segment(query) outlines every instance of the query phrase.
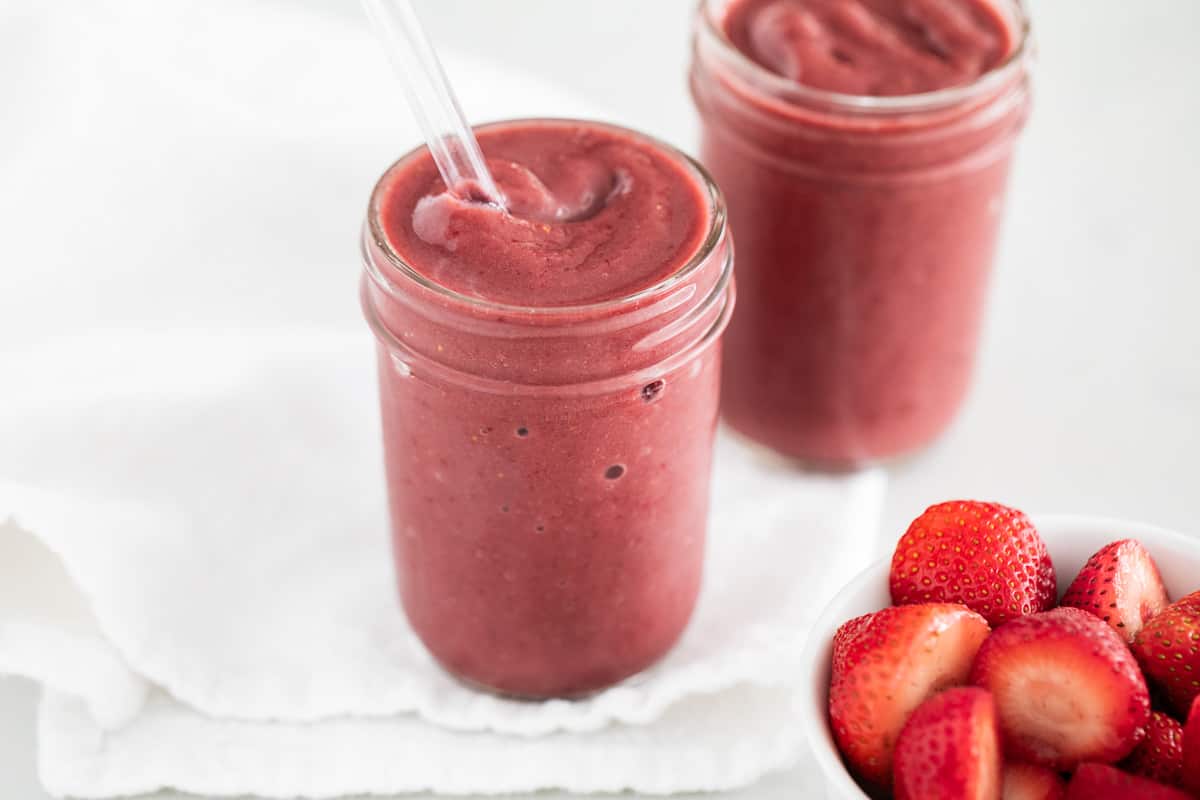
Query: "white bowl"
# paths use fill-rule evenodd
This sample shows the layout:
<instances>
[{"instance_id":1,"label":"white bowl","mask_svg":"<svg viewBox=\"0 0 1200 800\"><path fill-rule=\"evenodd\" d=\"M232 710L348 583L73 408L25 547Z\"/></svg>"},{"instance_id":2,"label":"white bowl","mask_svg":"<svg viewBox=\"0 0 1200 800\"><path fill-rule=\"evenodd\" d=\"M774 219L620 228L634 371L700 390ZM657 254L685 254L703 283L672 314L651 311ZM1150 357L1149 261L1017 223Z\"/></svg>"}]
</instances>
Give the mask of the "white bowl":
<instances>
[{"instance_id":1,"label":"white bowl","mask_svg":"<svg viewBox=\"0 0 1200 800\"><path fill-rule=\"evenodd\" d=\"M800 706L810 745L825 781L828 800L870 800L847 770L836 747L828 721L827 706L832 640L837 629L849 619L884 608L891 604L888 579L891 556L864 571L842 589L824 610L812 630L804 659L808 691ZM1090 556L1111 541L1126 538L1138 538L1155 560L1170 597L1174 600L1200 588L1200 540L1146 524L1070 515L1033 516L1033 522L1046 543L1056 569L1060 596Z\"/></svg>"}]
</instances>

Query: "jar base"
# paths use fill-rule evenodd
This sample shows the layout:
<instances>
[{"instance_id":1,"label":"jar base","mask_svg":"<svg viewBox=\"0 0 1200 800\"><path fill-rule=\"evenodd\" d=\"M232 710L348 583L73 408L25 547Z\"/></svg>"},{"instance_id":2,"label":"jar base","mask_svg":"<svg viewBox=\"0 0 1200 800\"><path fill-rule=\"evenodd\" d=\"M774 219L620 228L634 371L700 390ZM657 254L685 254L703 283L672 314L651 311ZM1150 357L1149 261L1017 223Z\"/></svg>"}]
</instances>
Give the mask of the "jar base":
<instances>
[{"instance_id":1,"label":"jar base","mask_svg":"<svg viewBox=\"0 0 1200 800\"><path fill-rule=\"evenodd\" d=\"M804 454L794 453L779 449L737 426L728 416L723 414L720 420L726 431L742 445L756 452L764 459L782 468L805 473L824 475L850 475L872 468L893 468L914 462L936 446L945 437L945 431L940 432L926 442L892 454L877 456L838 458L816 457Z\"/></svg>"},{"instance_id":2,"label":"jar base","mask_svg":"<svg viewBox=\"0 0 1200 800\"><path fill-rule=\"evenodd\" d=\"M438 660L438 667L457 683L465 688L478 693L490 695L501 699L530 704L542 703L551 700L564 700L572 702L586 700L612 687L604 687L584 690L572 693L550 695L516 692L493 686L457 674Z\"/></svg>"},{"instance_id":3,"label":"jar base","mask_svg":"<svg viewBox=\"0 0 1200 800\"><path fill-rule=\"evenodd\" d=\"M606 691L626 684L637 679L659 663L665 654L646 666L613 682L576 691L543 694L534 692L521 692L495 686L461 675L450 668L439 659L433 657L438 668L454 681L466 689L498 698L522 703L535 704L555 700L575 702L588 700Z\"/></svg>"}]
</instances>

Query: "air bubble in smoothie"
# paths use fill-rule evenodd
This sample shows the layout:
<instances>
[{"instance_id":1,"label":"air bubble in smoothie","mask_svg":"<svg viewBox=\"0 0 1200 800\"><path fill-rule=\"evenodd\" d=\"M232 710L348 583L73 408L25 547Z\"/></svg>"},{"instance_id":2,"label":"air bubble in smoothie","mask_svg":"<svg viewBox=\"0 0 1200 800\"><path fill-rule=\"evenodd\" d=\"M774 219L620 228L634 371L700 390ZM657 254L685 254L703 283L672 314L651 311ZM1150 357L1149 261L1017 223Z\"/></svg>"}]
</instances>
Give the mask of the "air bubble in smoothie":
<instances>
[{"instance_id":1,"label":"air bubble in smoothie","mask_svg":"<svg viewBox=\"0 0 1200 800\"><path fill-rule=\"evenodd\" d=\"M654 401L661 393L665 386L665 382L661 380L657 380L643 386L641 390L641 396L644 401L648 403Z\"/></svg>"}]
</instances>

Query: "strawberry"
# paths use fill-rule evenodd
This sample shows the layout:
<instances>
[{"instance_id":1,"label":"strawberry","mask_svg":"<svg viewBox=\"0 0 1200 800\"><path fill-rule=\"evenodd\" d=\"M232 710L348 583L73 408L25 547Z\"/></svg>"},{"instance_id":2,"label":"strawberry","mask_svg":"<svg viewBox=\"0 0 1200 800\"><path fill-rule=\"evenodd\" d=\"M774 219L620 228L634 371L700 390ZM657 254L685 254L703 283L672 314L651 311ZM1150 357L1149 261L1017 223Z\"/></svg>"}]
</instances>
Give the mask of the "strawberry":
<instances>
[{"instance_id":1,"label":"strawberry","mask_svg":"<svg viewBox=\"0 0 1200 800\"><path fill-rule=\"evenodd\" d=\"M852 771L873 787L884 788L891 784L893 747L910 714L929 696L946 687L964 684L974 656L990 630L981 616L958 604L923 604L889 608L848 621L835 633L829 694L829 714L835 740Z\"/></svg>"},{"instance_id":2,"label":"strawberry","mask_svg":"<svg viewBox=\"0 0 1200 800\"><path fill-rule=\"evenodd\" d=\"M1169 606L1146 622L1131 646L1147 678L1162 690L1171 708L1181 717L1187 714L1194 698L1200 694L1200 590Z\"/></svg>"},{"instance_id":3,"label":"strawberry","mask_svg":"<svg viewBox=\"0 0 1200 800\"><path fill-rule=\"evenodd\" d=\"M1094 763L1085 763L1077 769L1068 786L1065 800L1192 800L1190 795L1178 789L1160 784L1146 778L1131 775L1109 765Z\"/></svg>"},{"instance_id":4,"label":"strawberry","mask_svg":"<svg viewBox=\"0 0 1200 800\"><path fill-rule=\"evenodd\" d=\"M1057 595L1054 569L1045 544L1028 518L1022 512L994 503L955 500L930 507L912 523L894 550L889 581L894 605L923 602L959 602L980 613L994 627L1022 615L1052 609Z\"/></svg>"},{"instance_id":5,"label":"strawberry","mask_svg":"<svg viewBox=\"0 0 1200 800\"><path fill-rule=\"evenodd\" d=\"M1141 739L1150 716L1149 691L1134 659L1119 635L1100 619L1076 608L1062 608L1016 619L996 629L981 647L971 670L970 683L989 689L995 698L1005 753L1011 758L1065 771L1084 761L1114 762L1128 755Z\"/></svg>"},{"instance_id":6,"label":"strawberry","mask_svg":"<svg viewBox=\"0 0 1200 800\"><path fill-rule=\"evenodd\" d=\"M1181 786L1181 778L1183 754L1183 726L1172 718L1158 711L1153 711L1147 729L1147 736L1120 765L1126 771L1172 786Z\"/></svg>"},{"instance_id":7,"label":"strawberry","mask_svg":"<svg viewBox=\"0 0 1200 800\"><path fill-rule=\"evenodd\" d=\"M1162 611L1169 603L1157 566L1140 542L1132 539L1124 539L1107 545L1091 557L1075 578L1062 598L1060 605L1081 608L1106 621L1121 633L1127 643L1132 642L1145 621Z\"/></svg>"},{"instance_id":8,"label":"strawberry","mask_svg":"<svg viewBox=\"0 0 1200 800\"><path fill-rule=\"evenodd\" d=\"M894 754L894 800L925 800L936 797L951 797L957 800L996 800L999 796L1001 763L994 702L988 691L971 687L950 688L928 699L914 711L898 737Z\"/></svg>"},{"instance_id":9,"label":"strawberry","mask_svg":"<svg viewBox=\"0 0 1200 800\"><path fill-rule=\"evenodd\" d=\"M1063 800L1066 790L1066 781L1056 772L1048 768L1030 764L1011 762L1003 767L1001 800Z\"/></svg>"},{"instance_id":10,"label":"strawberry","mask_svg":"<svg viewBox=\"0 0 1200 800\"><path fill-rule=\"evenodd\" d=\"M1183 787L1200 797L1200 696L1193 701L1184 729L1182 745L1183 750L1181 766L1181 779Z\"/></svg>"}]
</instances>

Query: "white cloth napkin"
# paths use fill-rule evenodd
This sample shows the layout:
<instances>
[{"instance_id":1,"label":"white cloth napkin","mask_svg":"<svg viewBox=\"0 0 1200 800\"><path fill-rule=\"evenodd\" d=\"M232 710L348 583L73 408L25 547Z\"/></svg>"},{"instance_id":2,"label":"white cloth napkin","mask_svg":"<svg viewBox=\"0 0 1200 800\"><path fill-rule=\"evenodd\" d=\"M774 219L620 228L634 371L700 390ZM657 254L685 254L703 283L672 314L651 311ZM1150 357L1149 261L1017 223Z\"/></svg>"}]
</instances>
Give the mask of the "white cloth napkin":
<instances>
[{"instance_id":1,"label":"white cloth napkin","mask_svg":"<svg viewBox=\"0 0 1200 800\"><path fill-rule=\"evenodd\" d=\"M38 733L42 780L53 793L104 798L168 787L211 795L320 796L429 790L484 794L537 789L674 791L734 787L794 761L803 750L789 704L797 651L819 598L871 553L883 477L806 478L720 438L709 569L700 609L680 646L660 666L618 688L578 703L521 704L466 691L431 666L397 609L388 564L371 343L356 306L357 233L370 185L388 161L417 143L386 63L353 4L266 0L12 0L0 26L0 91L7 108L0 134L0 637L0 671L30 676L46 686ZM600 116L537 79L446 52L447 68L476 120L531 115Z\"/></svg>"},{"instance_id":2,"label":"white cloth napkin","mask_svg":"<svg viewBox=\"0 0 1200 800\"><path fill-rule=\"evenodd\" d=\"M0 360L9 391L0 432L0 519L8 518L0 547L0 669L29 675L51 688L41 712L41 767L44 784L55 793L99 797L173 787L194 792L316 796L421 790L492 793L555 787L578 791L634 789L653 793L736 787L795 761L804 746L790 704L806 627L825 599L871 552L884 481L880 472L840 478L801 476L721 434L706 580L699 608L681 643L661 664L616 688L579 702L524 703L470 691L437 670L405 623L395 600L388 550L371 340L365 332L273 331L71 337Z\"/></svg>"}]
</instances>

